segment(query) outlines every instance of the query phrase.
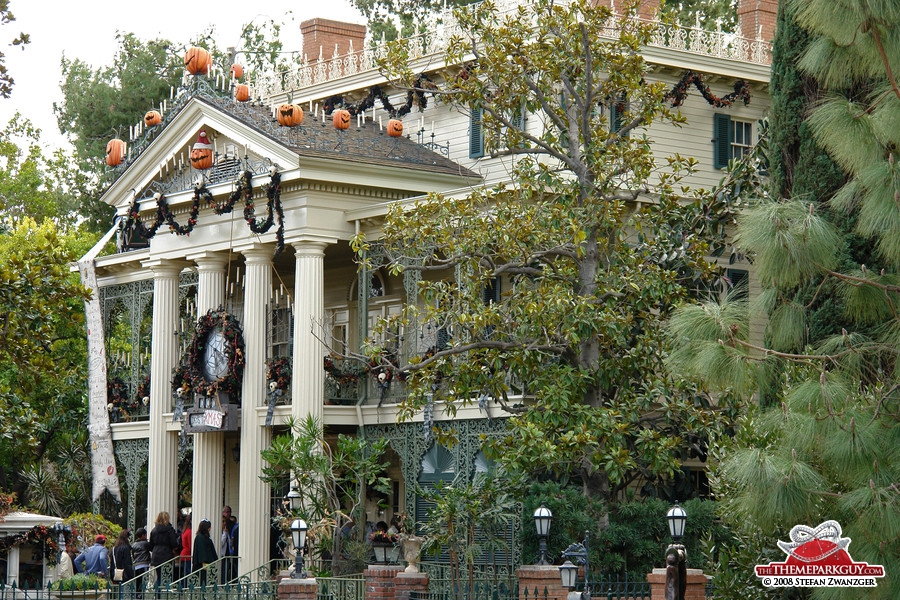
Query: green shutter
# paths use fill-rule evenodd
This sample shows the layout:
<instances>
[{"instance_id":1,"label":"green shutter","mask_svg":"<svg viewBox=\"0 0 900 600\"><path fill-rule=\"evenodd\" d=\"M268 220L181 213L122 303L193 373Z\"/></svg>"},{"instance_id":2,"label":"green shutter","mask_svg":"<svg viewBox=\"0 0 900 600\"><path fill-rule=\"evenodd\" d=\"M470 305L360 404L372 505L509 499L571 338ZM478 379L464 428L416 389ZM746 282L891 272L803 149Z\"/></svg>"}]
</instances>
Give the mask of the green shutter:
<instances>
[{"instance_id":1,"label":"green shutter","mask_svg":"<svg viewBox=\"0 0 900 600\"><path fill-rule=\"evenodd\" d=\"M729 161L731 157L731 120L729 115L720 113L714 114L714 130L713 134L714 154L714 168L719 169L727 167Z\"/></svg>"},{"instance_id":2,"label":"green shutter","mask_svg":"<svg viewBox=\"0 0 900 600\"><path fill-rule=\"evenodd\" d=\"M484 156L484 141L482 123L483 108L478 107L473 107L471 111L470 120L470 147L469 158L478 158Z\"/></svg>"}]
</instances>

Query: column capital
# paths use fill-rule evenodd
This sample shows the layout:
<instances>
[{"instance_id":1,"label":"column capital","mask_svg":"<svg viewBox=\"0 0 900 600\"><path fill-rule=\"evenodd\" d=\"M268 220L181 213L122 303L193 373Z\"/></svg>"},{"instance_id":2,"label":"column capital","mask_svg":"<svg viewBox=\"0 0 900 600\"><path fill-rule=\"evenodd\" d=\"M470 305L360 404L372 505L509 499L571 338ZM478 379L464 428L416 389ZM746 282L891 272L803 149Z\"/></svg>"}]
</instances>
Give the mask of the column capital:
<instances>
[{"instance_id":1,"label":"column capital","mask_svg":"<svg viewBox=\"0 0 900 600\"><path fill-rule=\"evenodd\" d=\"M337 243L337 239L315 236L309 236L295 239L286 242L294 247L296 256L309 256L324 255L324 251L327 246Z\"/></svg>"},{"instance_id":2,"label":"column capital","mask_svg":"<svg viewBox=\"0 0 900 600\"><path fill-rule=\"evenodd\" d=\"M249 245L240 247L235 249L244 256L247 263L266 264L271 264L274 253L274 244L269 244L256 243Z\"/></svg>"},{"instance_id":3,"label":"column capital","mask_svg":"<svg viewBox=\"0 0 900 600\"><path fill-rule=\"evenodd\" d=\"M188 262L181 260L159 259L151 259L146 261L142 262L142 267L149 269L153 274L154 278L167 277L177 277L185 268L189 266Z\"/></svg>"},{"instance_id":4,"label":"column capital","mask_svg":"<svg viewBox=\"0 0 900 600\"><path fill-rule=\"evenodd\" d=\"M199 253L188 255L187 259L195 264L200 269L224 270L229 258L227 254L219 252L208 251L204 251Z\"/></svg>"}]
</instances>

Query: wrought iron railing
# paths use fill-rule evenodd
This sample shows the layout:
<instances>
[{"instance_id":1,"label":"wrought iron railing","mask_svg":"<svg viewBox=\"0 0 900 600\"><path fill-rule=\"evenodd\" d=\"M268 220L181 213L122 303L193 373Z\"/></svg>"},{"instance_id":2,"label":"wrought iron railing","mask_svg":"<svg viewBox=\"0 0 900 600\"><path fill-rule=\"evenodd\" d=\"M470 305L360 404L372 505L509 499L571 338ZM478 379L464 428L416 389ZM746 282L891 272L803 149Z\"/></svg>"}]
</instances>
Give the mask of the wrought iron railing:
<instances>
[{"instance_id":1,"label":"wrought iron railing","mask_svg":"<svg viewBox=\"0 0 900 600\"><path fill-rule=\"evenodd\" d=\"M317 600L364 600L365 596L365 579L362 573L339 577L316 577L317 587Z\"/></svg>"},{"instance_id":2,"label":"wrought iron railing","mask_svg":"<svg viewBox=\"0 0 900 600\"><path fill-rule=\"evenodd\" d=\"M377 60L387 55L387 41L383 40L369 40L365 49L353 50L344 55L305 57L303 63L288 70L270 73L250 83L254 98L265 98L360 73L377 70ZM654 31L649 46L664 48L705 56L768 65L771 61L771 43L758 35L755 40L719 30L709 31L698 26L652 21ZM459 26L450 8L432 14L423 33L407 39L410 60L442 53L453 36L466 34ZM499 0L495 3L504 15L513 13L520 4L519 0ZM614 12L606 26L611 38L625 17Z\"/></svg>"}]
</instances>

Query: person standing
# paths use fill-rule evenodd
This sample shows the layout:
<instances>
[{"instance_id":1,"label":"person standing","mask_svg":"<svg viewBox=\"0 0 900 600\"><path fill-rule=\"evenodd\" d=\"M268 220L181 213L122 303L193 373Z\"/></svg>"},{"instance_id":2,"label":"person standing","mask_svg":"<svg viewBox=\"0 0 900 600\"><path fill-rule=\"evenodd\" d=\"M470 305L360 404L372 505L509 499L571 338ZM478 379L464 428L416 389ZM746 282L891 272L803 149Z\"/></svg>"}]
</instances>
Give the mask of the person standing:
<instances>
[{"instance_id":1,"label":"person standing","mask_svg":"<svg viewBox=\"0 0 900 600\"><path fill-rule=\"evenodd\" d=\"M149 569L151 561L151 547L147 537L147 533L146 528L142 527L137 530L135 535L136 541L132 546L133 564L135 572L136 581L135 600L142 600L145 584L146 574Z\"/></svg>"},{"instance_id":2,"label":"person standing","mask_svg":"<svg viewBox=\"0 0 900 600\"><path fill-rule=\"evenodd\" d=\"M200 580L201 586L206 586L206 566L218 560L218 556L210 534L211 528L211 522L205 518L200 521L193 544L193 549L192 566L194 571L200 570Z\"/></svg>"},{"instance_id":3,"label":"person standing","mask_svg":"<svg viewBox=\"0 0 900 600\"><path fill-rule=\"evenodd\" d=\"M238 552L237 548L238 536L238 525L236 517L233 516L231 507L227 505L223 507L222 516L222 531L220 545L220 554L224 559L221 579L222 583L227 583L231 581L236 577Z\"/></svg>"},{"instance_id":4,"label":"person standing","mask_svg":"<svg viewBox=\"0 0 900 600\"><path fill-rule=\"evenodd\" d=\"M116 583L121 584L134 578L135 574L130 541L130 533L128 529L123 529L120 533L113 548L112 555L112 567L114 575L116 570L122 570L122 578L117 580L114 576L111 579Z\"/></svg>"},{"instance_id":5,"label":"person standing","mask_svg":"<svg viewBox=\"0 0 900 600\"><path fill-rule=\"evenodd\" d=\"M76 557L74 564L78 573L95 574L105 578L108 576L108 552L105 546L107 539L104 535L100 534L95 537L95 541L94 545L88 548Z\"/></svg>"},{"instance_id":6,"label":"person standing","mask_svg":"<svg viewBox=\"0 0 900 600\"><path fill-rule=\"evenodd\" d=\"M74 561L76 557L76 554L71 544L67 543L64 550L60 554L58 572L59 579L62 579L74 576L75 572L75 568Z\"/></svg>"},{"instance_id":7,"label":"person standing","mask_svg":"<svg viewBox=\"0 0 900 600\"><path fill-rule=\"evenodd\" d=\"M180 573L179 578L183 578L191 573L192 536L192 518L191 514L186 514L184 520L181 535L180 568Z\"/></svg>"}]
</instances>

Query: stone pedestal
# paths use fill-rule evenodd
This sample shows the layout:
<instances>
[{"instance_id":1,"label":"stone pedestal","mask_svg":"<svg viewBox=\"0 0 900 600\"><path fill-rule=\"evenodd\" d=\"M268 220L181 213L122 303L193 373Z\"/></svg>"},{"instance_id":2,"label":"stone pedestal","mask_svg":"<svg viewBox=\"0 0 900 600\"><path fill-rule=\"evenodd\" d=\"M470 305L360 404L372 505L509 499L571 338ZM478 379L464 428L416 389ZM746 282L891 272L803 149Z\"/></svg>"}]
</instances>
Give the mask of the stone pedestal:
<instances>
[{"instance_id":1,"label":"stone pedestal","mask_svg":"<svg viewBox=\"0 0 900 600\"><path fill-rule=\"evenodd\" d=\"M394 578L394 600L408 600L413 596L421 598L427 596L429 584L429 576L425 573L412 573L400 572Z\"/></svg>"},{"instance_id":2,"label":"stone pedestal","mask_svg":"<svg viewBox=\"0 0 900 600\"><path fill-rule=\"evenodd\" d=\"M317 583L315 579L311 578L307 579L282 579L278 585L277 592L277 596L278 600L316 600L317 592Z\"/></svg>"},{"instance_id":3,"label":"stone pedestal","mask_svg":"<svg viewBox=\"0 0 900 600\"><path fill-rule=\"evenodd\" d=\"M395 577L401 570L401 566L389 565L369 565L364 572L365 582L365 600L394 600Z\"/></svg>"},{"instance_id":4,"label":"stone pedestal","mask_svg":"<svg viewBox=\"0 0 900 600\"><path fill-rule=\"evenodd\" d=\"M519 596L520 600L539 598L543 600L566 600L568 589L562 587L558 567L553 565L527 565L519 568L516 572L519 582Z\"/></svg>"},{"instance_id":5,"label":"stone pedestal","mask_svg":"<svg viewBox=\"0 0 900 600\"><path fill-rule=\"evenodd\" d=\"M686 581L685 600L705 600L706 594L706 588L709 578L699 569L687 569ZM655 568L651 573L647 574L647 580L651 585L651 600L665 600L665 592L666 568Z\"/></svg>"}]
</instances>

